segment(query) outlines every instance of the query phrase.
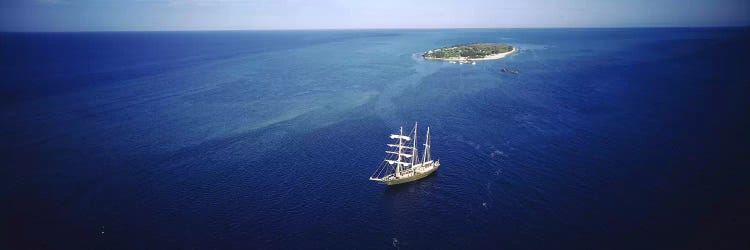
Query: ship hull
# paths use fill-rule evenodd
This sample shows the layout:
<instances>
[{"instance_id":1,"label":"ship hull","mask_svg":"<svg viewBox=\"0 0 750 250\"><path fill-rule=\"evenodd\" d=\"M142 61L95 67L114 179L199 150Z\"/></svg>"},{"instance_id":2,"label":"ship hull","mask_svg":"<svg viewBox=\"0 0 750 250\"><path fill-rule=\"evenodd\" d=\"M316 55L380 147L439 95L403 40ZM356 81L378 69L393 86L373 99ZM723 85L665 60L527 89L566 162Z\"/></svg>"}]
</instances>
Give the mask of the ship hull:
<instances>
[{"instance_id":1,"label":"ship hull","mask_svg":"<svg viewBox=\"0 0 750 250\"><path fill-rule=\"evenodd\" d=\"M429 170L425 172L417 174L407 177L396 179L382 181L387 185L389 186L406 183L418 180L428 176L434 172L439 168L439 165L436 165Z\"/></svg>"}]
</instances>

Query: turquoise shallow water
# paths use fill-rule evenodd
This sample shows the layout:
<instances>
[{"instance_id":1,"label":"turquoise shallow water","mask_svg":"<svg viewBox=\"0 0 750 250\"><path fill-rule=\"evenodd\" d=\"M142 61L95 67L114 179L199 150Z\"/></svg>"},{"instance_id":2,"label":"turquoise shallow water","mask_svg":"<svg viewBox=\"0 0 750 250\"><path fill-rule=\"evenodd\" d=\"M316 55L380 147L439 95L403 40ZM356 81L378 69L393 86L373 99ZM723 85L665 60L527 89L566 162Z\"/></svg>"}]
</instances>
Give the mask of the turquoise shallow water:
<instances>
[{"instance_id":1,"label":"turquoise shallow water","mask_svg":"<svg viewBox=\"0 0 750 250\"><path fill-rule=\"evenodd\" d=\"M63 33L5 33L0 35L1 96L2 175L4 244L14 248L60 247L65 248L386 248L392 247L429 249L442 248L680 248L713 245L717 239L732 247L750 205L741 194L747 190L746 158L748 73L745 68L750 38L746 28L675 29L532 29L188 32ZM389 188L366 180L382 159L388 134L415 122L432 127L433 154L443 165L435 175L415 183ZM522 50L506 59L462 65L422 60L417 53L433 48L476 41L511 43ZM517 75L499 72L504 67L521 71Z\"/></svg>"}]
</instances>

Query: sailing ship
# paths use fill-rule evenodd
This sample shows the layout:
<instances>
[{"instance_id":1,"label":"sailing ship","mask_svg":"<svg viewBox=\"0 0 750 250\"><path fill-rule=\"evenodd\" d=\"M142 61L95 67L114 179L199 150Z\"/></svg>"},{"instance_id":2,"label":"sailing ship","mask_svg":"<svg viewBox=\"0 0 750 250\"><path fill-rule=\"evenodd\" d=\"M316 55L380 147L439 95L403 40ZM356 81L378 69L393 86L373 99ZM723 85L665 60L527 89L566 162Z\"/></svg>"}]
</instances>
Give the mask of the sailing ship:
<instances>
[{"instance_id":1,"label":"sailing ship","mask_svg":"<svg viewBox=\"0 0 750 250\"><path fill-rule=\"evenodd\" d=\"M391 144L387 144L391 149L386 151L386 156L384 160L369 179L378 182L388 185L393 185L410 182L424 178L437 170L440 165L439 160L431 160L430 147L429 127L428 126L424 147L424 151L420 161L418 151L417 144L417 122L414 127L409 135L403 135L403 127L400 127L399 134L391 134L389 139L397 140Z\"/></svg>"}]
</instances>

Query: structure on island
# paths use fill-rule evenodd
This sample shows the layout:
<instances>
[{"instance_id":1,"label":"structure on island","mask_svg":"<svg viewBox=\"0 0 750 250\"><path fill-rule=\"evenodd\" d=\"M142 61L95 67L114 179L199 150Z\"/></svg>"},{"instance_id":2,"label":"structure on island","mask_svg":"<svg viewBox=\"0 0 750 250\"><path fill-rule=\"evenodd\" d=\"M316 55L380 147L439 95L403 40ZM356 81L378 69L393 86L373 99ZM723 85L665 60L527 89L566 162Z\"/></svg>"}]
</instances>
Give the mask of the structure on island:
<instances>
[{"instance_id":1,"label":"structure on island","mask_svg":"<svg viewBox=\"0 0 750 250\"><path fill-rule=\"evenodd\" d=\"M452 62L450 63L471 64L475 64L475 60L488 60L499 59L519 50L512 45L500 43L472 43L470 44L464 44L451 46L430 50L422 54L423 59L436 60L444 60Z\"/></svg>"},{"instance_id":2,"label":"structure on island","mask_svg":"<svg viewBox=\"0 0 750 250\"><path fill-rule=\"evenodd\" d=\"M424 146L424 153L420 162L416 140L416 136L418 132L416 122L410 135L403 135L403 127L400 128L399 134L390 134L391 139L397 140L397 144L386 144L394 149L391 151L386 151L387 155L376 171L368 179L389 185L394 185L418 180L427 176L437 170L440 165L439 160L433 161L430 154L430 147L429 126L427 129L427 133ZM408 141L412 141L412 145L408 145Z\"/></svg>"}]
</instances>

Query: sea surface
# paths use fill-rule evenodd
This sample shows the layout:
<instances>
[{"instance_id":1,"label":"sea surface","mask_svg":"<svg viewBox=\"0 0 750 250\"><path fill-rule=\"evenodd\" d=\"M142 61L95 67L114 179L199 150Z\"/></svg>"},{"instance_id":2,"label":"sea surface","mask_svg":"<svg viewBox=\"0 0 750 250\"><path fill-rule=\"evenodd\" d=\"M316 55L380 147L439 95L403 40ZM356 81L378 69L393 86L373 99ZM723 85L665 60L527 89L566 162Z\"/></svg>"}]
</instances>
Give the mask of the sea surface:
<instances>
[{"instance_id":1,"label":"sea surface","mask_svg":"<svg viewBox=\"0 0 750 250\"><path fill-rule=\"evenodd\" d=\"M750 108L750 28L626 28L622 29L503 29L179 32L0 33L0 222L0 248L7 249L253 249L648 249L733 248L746 238L749 224ZM432 153L443 164L433 177L391 188L367 180L383 159L389 133L410 129L418 121L422 138L427 126L431 127ZM503 59L462 65L423 60L418 53L434 48L469 42L503 42L519 47L521 51ZM519 74L501 73L502 68L518 70Z\"/></svg>"}]
</instances>

